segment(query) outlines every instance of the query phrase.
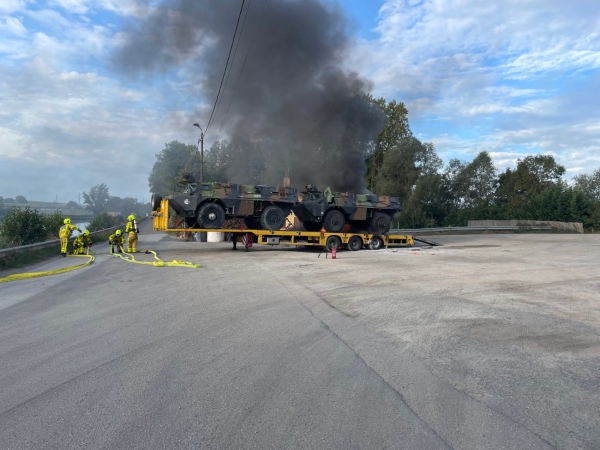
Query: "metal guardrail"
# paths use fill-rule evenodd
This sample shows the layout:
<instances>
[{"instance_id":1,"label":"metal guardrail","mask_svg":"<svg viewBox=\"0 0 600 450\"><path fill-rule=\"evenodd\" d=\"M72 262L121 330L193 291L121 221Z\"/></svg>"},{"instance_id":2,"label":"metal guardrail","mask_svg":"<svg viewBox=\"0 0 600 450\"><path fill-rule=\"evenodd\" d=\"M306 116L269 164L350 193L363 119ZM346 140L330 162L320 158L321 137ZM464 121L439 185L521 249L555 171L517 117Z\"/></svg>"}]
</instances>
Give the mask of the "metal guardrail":
<instances>
[{"instance_id":1,"label":"metal guardrail","mask_svg":"<svg viewBox=\"0 0 600 450\"><path fill-rule=\"evenodd\" d=\"M410 233L431 232L442 232L465 231L507 231L530 230L552 230L552 226L490 226L488 227L451 227L429 228L405 229L391 229L390 233L406 234Z\"/></svg>"},{"instance_id":2,"label":"metal guardrail","mask_svg":"<svg viewBox=\"0 0 600 450\"><path fill-rule=\"evenodd\" d=\"M28 251L56 246L60 246L60 240L52 240L38 243L15 247L0 250L0 258L11 252L17 252ZM89 233L93 236L117 230L117 229L121 228L126 224L122 224L117 226ZM73 241L76 236L72 236L68 241Z\"/></svg>"}]
</instances>

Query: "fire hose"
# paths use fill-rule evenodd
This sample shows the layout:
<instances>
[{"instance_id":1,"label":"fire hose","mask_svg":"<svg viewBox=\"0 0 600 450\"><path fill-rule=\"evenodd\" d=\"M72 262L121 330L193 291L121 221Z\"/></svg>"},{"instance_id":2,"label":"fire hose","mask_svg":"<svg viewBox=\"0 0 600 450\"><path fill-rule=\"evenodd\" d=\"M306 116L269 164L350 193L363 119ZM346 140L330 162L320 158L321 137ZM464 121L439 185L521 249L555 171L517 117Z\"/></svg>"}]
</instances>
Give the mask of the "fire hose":
<instances>
[{"instance_id":1,"label":"fire hose","mask_svg":"<svg viewBox=\"0 0 600 450\"><path fill-rule=\"evenodd\" d=\"M71 257L88 258L88 261L84 262L84 263L62 268L49 271L39 272L34 272L22 273L10 275L0 279L0 283L42 277L64 273L82 268L87 266L91 264L95 259L95 257L91 255L68 255Z\"/></svg>"},{"instance_id":2,"label":"fire hose","mask_svg":"<svg viewBox=\"0 0 600 450\"><path fill-rule=\"evenodd\" d=\"M140 253L152 254L154 258L154 262L144 261L140 261L136 260L132 253L127 253L112 253L112 255L120 258L128 262L145 265L151 265L155 267L179 267L196 268L200 268L202 265L184 261L176 260L167 262L160 259L155 251L150 250L146 250Z\"/></svg>"}]
</instances>

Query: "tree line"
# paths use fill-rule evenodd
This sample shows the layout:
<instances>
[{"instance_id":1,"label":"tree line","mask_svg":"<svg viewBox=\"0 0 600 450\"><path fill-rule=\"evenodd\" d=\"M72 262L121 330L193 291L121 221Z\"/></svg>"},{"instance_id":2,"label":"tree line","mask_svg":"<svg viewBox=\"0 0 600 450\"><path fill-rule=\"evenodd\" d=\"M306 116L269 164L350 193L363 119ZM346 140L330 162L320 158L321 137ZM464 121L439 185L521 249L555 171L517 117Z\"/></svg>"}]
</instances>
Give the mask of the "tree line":
<instances>
[{"instance_id":1,"label":"tree line","mask_svg":"<svg viewBox=\"0 0 600 450\"><path fill-rule=\"evenodd\" d=\"M400 196L403 208L394 220L394 225L403 228L412 228L442 226L465 226L469 220L522 219L574 222L582 222L585 228L600 228L600 168L589 174L577 175L569 184L563 179L566 171L550 154L529 155L517 160L516 167L499 170L487 151L481 151L471 161L452 159L445 165L432 143L420 141L410 130L407 110L404 103L369 97L370 101L384 113L385 121L381 133L363 146L366 169L365 181L368 189L380 195ZM283 176L281 164L272 158L271 151L277 145L286 145L266 140L240 142L216 141L204 154L204 181L238 181L228 179L228 167L243 160L246 181L258 184L270 183L275 172L280 180ZM197 146L174 141L166 144L159 154L148 179L150 190L164 195L178 190L178 181L183 173L199 174L200 162ZM290 176L294 181L294 167L290 167Z\"/></svg>"}]
</instances>

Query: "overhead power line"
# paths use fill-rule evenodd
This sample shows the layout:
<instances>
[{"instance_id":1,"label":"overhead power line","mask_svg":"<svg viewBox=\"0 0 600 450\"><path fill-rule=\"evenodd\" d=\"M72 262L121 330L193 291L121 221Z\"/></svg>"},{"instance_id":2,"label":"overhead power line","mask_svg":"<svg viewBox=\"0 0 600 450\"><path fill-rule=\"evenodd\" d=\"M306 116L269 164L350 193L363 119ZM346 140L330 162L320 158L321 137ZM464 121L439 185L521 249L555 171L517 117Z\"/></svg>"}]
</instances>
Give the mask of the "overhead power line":
<instances>
[{"instance_id":1,"label":"overhead power line","mask_svg":"<svg viewBox=\"0 0 600 450\"><path fill-rule=\"evenodd\" d=\"M205 134L207 133L210 126L212 122L212 120L219 98L227 70L233 47L237 33L241 16L244 8L245 0L242 0L242 4L239 12L237 21L231 45L230 47L226 64L215 101L209 120L205 129Z\"/></svg>"},{"instance_id":2,"label":"overhead power line","mask_svg":"<svg viewBox=\"0 0 600 450\"><path fill-rule=\"evenodd\" d=\"M231 63L224 82L222 94L219 98L215 112L215 121L217 121L218 116L218 112L221 107L224 97L226 93L230 77L234 67L237 53L239 46L241 40L244 32L246 20L247 16L252 4L252 0L249 0L242 22L241 28L237 38L237 42L235 45L235 49L233 55L231 59Z\"/></svg>"},{"instance_id":3,"label":"overhead power line","mask_svg":"<svg viewBox=\"0 0 600 450\"><path fill-rule=\"evenodd\" d=\"M251 35L249 47L244 60L230 99L229 103L223 118L219 131L220 132L226 120L227 114L230 108L236 93L238 85L244 70L247 61L253 45L254 37L258 29L259 28L255 28L256 32ZM264 0L262 8L259 17L263 17L263 13L267 0Z\"/></svg>"}]
</instances>

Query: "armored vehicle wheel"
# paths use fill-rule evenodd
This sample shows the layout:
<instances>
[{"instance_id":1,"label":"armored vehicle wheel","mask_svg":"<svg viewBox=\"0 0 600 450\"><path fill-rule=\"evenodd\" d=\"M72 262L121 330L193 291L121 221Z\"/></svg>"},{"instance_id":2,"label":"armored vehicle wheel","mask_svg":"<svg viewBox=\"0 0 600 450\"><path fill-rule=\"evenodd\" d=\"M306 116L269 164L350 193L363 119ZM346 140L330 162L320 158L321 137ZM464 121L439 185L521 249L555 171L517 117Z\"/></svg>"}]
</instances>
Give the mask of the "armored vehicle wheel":
<instances>
[{"instance_id":1,"label":"armored vehicle wheel","mask_svg":"<svg viewBox=\"0 0 600 450\"><path fill-rule=\"evenodd\" d=\"M201 206L198 212L198 221L201 227L214 229L222 227L225 220L225 212L219 204L215 203L206 203Z\"/></svg>"},{"instance_id":2,"label":"armored vehicle wheel","mask_svg":"<svg viewBox=\"0 0 600 450\"><path fill-rule=\"evenodd\" d=\"M326 231L331 232L341 232L345 225L345 218L342 212L337 210L329 210L325 215L323 219L323 225Z\"/></svg>"},{"instance_id":3,"label":"armored vehicle wheel","mask_svg":"<svg viewBox=\"0 0 600 450\"><path fill-rule=\"evenodd\" d=\"M370 242L369 245L369 249L374 250L378 250L382 248L383 246L383 241L381 238L377 237L373 237Z\"/></svg>"},{"instance_id":4,"label":"armored vehicle wheel","mask_svg":"<svg viewBox=\"0 0 600 450\"><path fill-rule=\"evenodd\" d=\"M244 219L244 223L247 228L252 230L261 228L260 221L255 219L254 217L245 217Z\"/></svg>"},{"instance_id":5,"label":"armored vehicle wheel","mask_svg":"<svg viewBox=\"0 0 600 450\"><path fill-rule=\"evenodd\" d=\"M192 228L196 227L200 227L199 223L198 225L198 220L197 218L187 217L188 218L184 218L184 221L187 226L187 227Z\"/></svg>"},{"instance_id":6,"label":"armored vehicle wheel","mask_svg":"<svg viewBox=\"0 0 600 450\"><path fill-rule=\"evenodd\" d=\"M363 243L362 239L358 236L354 235L348 240L347 247L350 251L357 251L363 248Z\"/></svg>"},{"instance_id":7,"label":"armored vehicle wheel","mask_svg":"<svg viewBox=\"0 0 600 450\"><path fill-rule=\"evenodd\" d=\"M315 232L321 231L320 230L323 224L316 222L303 222L303 225L306 231Z\"/></svg>"},{"instance_id":8,"label":"armored vehicle wheel","mask_svg":"<svg viewBox=\"0 0 600 450\"><path fill-rule=\"evenodd\" d=\"M159 194L153 193L151 197L151 207L152 211L157 211L160 206L162 199L162 198Z\"/></svg>"},{"instance_id":9,"label":"armored vehicle wheel","mask_svg":"<svg viewBox=\"0 0 600 450\"><path fill-rule=\"evenodd\" d=\"M329 236L326 241L326 247L328 251L330 251L334 248L337 250L339 250L341 246L341 240L339 237L335 236Z\"/></svg>"},{"instance_id":10,"label":"armored vehicle wheel","mask_svg":"<svg viewBox=\"0 0 600 450\"><path fill-rule=\"evenodd\" d=\"M283 211L279 207L274 205L270 205L264 209L260 217L260 224L263 229L272 230L279 230L284 226L285 222L285 217Z\"/></svg>"},{"instance_id":11,"label":"armored vehicle wheel","mask_svg":"<svg viewBox=\"0 0 600 450\"><path fill-rule=\"evenodd\" d=\"M391 227L391 218L387 214L381 213L375 213L371 221L370 227L370 231L374 233L384 234L388 232Z\"/></svg>"}]
</instances>

